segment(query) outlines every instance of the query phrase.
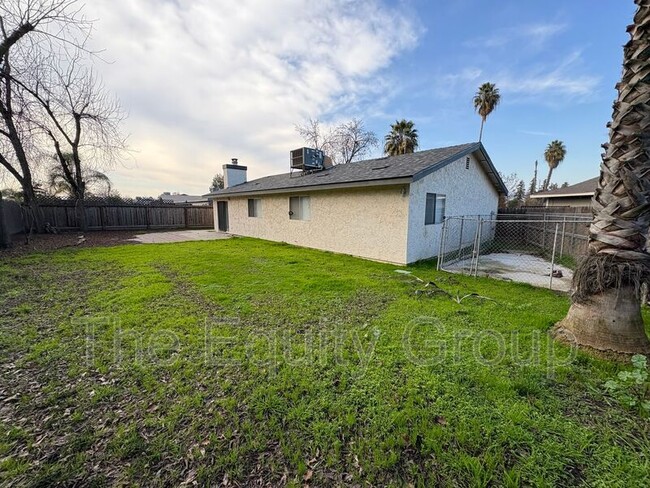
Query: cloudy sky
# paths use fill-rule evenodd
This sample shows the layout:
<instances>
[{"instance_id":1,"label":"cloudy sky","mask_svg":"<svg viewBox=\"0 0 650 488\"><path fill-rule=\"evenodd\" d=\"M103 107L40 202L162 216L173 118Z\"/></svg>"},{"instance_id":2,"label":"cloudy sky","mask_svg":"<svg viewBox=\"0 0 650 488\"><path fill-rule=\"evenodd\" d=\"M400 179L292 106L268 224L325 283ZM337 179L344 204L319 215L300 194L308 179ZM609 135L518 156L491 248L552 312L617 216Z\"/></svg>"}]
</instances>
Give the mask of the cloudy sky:
<instances>
[{"instance_id":1,"label":"cloudy sky","mask_svg":"<svg viewBox=\"0 0 650 488\"><path fill-rule=\"evenodd\" d=\"M545 145L555 138L565 141L569 155L553 176L559 181L579 182L596 174L620 69L625 32L634 10L632 0L548 0L544 2L465 0L407 0L392 2L377 0L94 0L86 5L88 16L96 20L92 41L107 63L96 63L108 89L117 95L128 114L125 126L133 156L110 173L116 187L124 196L157 195L164 191L198 194L206 193L213 175L234 156L249 167L249 179L288 170L288 151L303 145L293 126L312 116L332 123L358 116L382 138L396 118L414 119L423 149L477 140L480 121L470 102L479 84L494 81L501 89L502 103L487 123L483 141L501 173L516 172L527 181L531 178L535 159L542 164Z\"/></svg>"}]
</instances>

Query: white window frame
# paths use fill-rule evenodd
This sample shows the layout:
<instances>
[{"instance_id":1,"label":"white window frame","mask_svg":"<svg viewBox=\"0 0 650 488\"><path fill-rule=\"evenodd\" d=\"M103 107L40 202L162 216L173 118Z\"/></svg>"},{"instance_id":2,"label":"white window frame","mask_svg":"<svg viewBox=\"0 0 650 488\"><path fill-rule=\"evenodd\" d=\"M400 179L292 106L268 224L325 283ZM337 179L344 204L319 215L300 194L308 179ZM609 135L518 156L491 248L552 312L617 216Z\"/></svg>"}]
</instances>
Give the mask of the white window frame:
<instances>
[{"instance_id":1,"label":"white window frame","mask_svg":"<svg viewBox=\"0 0 650 488\"><path fill-rule=\"evenodd\" d=\"M250 198L248 200L248 218L262 218L262 199Z\"/></svg>"},{"instance_id":2,"label":"white window frame","mask_svg":"<svg viewBox=\"0 0 650 488\"><path fill-rule=\"evenodd\" d=\"M426 193L425 204L425 225L433 225L440 224L444 221L446 210L446 195L437 193Z\"/></svg>"},{"instance_id":3,"label":"white window frame","mask_svg":"<svg viewBox=\"0 0 650 488\"><path fill-rule=\"evenodd\" d=\"M307 221L311 220L311 200L310 196L290 196L289 199L289 216L290 220L298 220Z\"/></svg>"}]
</instances>

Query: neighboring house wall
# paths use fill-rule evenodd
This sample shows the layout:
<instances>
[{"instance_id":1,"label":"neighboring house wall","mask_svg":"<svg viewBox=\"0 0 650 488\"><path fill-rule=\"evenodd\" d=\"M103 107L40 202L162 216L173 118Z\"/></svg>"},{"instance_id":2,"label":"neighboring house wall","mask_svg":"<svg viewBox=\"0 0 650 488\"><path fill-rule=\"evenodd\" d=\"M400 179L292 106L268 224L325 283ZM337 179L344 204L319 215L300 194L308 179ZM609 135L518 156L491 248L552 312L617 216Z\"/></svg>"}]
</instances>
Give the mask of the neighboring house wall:
<instances>
[{"instance_id":1,"label":"neighboring house wall","mask_svg":"<svg viewBox=\"0 0 650 488\"><path fill-rule=\"evenodd\" d=\"M426 193L446 194L446 216L481 215L489 215L497 212L499 196L497 191L474 155L470 155L470 164L467 170L465 157L455 161L423 178L411 184L409 203L407 258L408 263L437 256L439 249L442 224L425 225Z\"/></svg>"},{"instance_id":2,"label":"neighboring house wall","mask_svg":"<svg viewBox=\"0 0 650 488\"><path fill-rule=\"evenodd\" d=\"M402 264L406 262L406 250L409 201L407 185L331 191L300 192L294 195L310 196L311 220L290 220L289 215L289 198L295 194L276 194L253 197L261 199L261 217L248 217L248 197L232 197L228 200L229 232L233 234L289 243L295 245L354 255L371 259Z\"/></svg>"},{"instance_id":3,"label":"neighboring house wall","mask_svg":"<svg viewBox=\"0 0 650 488\"><path fill-rule=\"evenodd\" d=\"M586 206L590 206L591 202L592 196L585 196L581 197L564 197L546 198L544 206L551 207L555 206L557 207L562 206L581 207Z\"/></svg>"}]
</instances>

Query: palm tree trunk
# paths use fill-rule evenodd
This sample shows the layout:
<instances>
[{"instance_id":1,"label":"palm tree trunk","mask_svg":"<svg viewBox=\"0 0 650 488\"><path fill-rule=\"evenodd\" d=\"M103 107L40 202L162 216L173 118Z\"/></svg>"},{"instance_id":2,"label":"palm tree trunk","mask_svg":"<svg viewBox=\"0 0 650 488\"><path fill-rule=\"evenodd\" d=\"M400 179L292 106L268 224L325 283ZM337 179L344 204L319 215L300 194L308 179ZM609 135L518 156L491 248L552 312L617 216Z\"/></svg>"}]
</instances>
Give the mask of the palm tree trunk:
<instances>
[{"instance_id":1,"label":"palm tree trunk","mask_svg":"<svg viewBox=\"0 0 650 488\"><path fill-rule=\"evenodd\" d=\"M650 342L646 335L640 313L640 294L641 284L650 280L650 256L645 249L650 222L650 140L650 114L650 0L634 0L638 7L632 24L628 29L632 39L625 45L623 77L617 86L618 98L614 106L613 119L610 125L610 141L605 148L598 187L592 201L593 220L591 224L587 257L581 261L574 275L572 305L565 319L557 324L555 330L556 336L572 340L577 344L601 350L610 350L627 353L650 353Z\"/></svg>"},{"instance_id":2,"label":"palm tree trunk","mask_svg":"<svg viewBox=\"0 0 650 488\"><path fill-rule=\"evenodd\" d=\"M577 302L572 305L566 317L556 326L555 334L568 343L600 350L612 350L618 352L632 354L650 352L650 344L645 334L638 293L633 287L629 286L619 289L610 288L591 297L587 303Z\"/></svg>"},{"instance_id":3,"label":"palm tree trunk","mask_svg":"<svg viewBox=\"0 0 650 488\"><path fill-rule=\"evenodd\" d=\"M481 122L479 138L479 142L483 141L482 140L482 137L485 120L486 120L485 117L482 117Z\"/></svg>"},{"instance_id":4,"label":"palm tree trunk","mask_svg":"<svg viewBox=\"0 0 650 488\"><path fill-rule=\"evenodd\" d=\"M548 174L543 186L543 191L547 191L550 184L550 180L552 175L553 169L552 165L551 167L550 165L549 168Z\"/></svg>"}]
</instances>

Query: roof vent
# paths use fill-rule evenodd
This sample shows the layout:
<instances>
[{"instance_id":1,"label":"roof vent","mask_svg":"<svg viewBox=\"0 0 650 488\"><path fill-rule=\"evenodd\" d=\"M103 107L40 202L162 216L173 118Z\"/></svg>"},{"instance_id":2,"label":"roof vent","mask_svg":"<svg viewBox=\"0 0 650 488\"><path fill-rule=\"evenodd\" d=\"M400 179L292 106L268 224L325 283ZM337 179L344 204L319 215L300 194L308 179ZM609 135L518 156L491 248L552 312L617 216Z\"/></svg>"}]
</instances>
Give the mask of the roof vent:
<instances>
[{"instance_id":1,"label":"roof vent","mask_svg":"<svg viewBox=\"0 0 650 488\"><path fill-rule=\"evenodd\" d=\"M303 148L290 151L290 165L291 169L297 169L305 171L316 170L320 170L324 168L324 154L321 150L303 147Z\"/></svg>"}]
</instances>

